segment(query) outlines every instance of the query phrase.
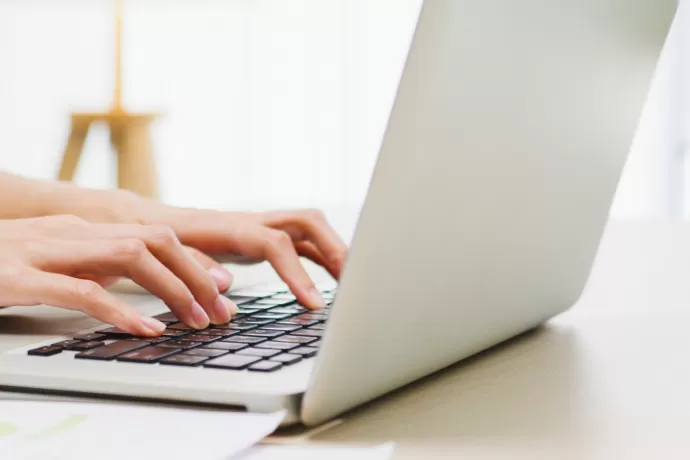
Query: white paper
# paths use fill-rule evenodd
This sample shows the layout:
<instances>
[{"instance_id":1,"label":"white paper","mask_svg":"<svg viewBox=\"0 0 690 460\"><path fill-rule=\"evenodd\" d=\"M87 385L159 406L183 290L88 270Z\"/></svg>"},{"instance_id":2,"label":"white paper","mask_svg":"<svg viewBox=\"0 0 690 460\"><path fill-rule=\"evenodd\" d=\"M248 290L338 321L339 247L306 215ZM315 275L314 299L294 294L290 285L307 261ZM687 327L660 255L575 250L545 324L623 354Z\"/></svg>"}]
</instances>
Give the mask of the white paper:
<instances>
[{"instance_id":1,"label":"white paper","mask_svg":"<svg viewBox=\"0 0 690 460\"><path fill-rule=\"evenodd\" d=\"M284 416L283 412L271 414L250 414L237 412L206 410L158 408L129 405L0 400L0 459L5 460L128 460L162 458L169 460L226 460L253 445L275 430Z\"/></svg>"},{"instance_id":2,"label":"white paper","mask_svg":"<svg viewBox=\"0 0 690 460\"><path fill-rule=\"evenodd\" d=\"M387 460L391 458L394 450L394 443L387 443L382 445L373 447L352 447L333 445L280 446L268 445L254 446L233 458L233 460L325 460Z\"/></svg>"}]
</instances>

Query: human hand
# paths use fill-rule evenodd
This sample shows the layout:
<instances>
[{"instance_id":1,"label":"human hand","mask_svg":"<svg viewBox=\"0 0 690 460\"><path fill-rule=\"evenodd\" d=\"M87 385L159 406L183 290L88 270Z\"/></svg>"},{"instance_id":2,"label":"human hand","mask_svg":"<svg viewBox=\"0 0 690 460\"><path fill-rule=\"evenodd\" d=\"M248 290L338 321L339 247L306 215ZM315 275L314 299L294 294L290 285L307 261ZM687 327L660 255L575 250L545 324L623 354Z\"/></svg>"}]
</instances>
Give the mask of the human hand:
<instances>
[{"instance_id":1,"label":"human hand","mask_svg":"<svg viewBox=\"0 0 690 460\"><path fill-rule=\"evenodd\" d=\"M259 261L267 260L289 287L301 304L310 309L321 309L325 304L314 284L299 260L300 256L306 257L325 268L335 279L339 279L347 254L347 246L328 223L322 212L311 210L252 213L227 212L176 208L160 205L147 213L143 221L167 225L172 228L182 243L210 255L233 254Z\"/></svg>"},{"instance_id":2,"label":"human hand","mask_svg":"<svg viewBox=\"0 0 690 460\"><path fill-rule=\"evenodd\" d=\"M95 318L136 335L147 336L159 335L166 327L158 321L144 316L105 290L96 280L102 281L114 276L126 276L162 299L181 321L194 328L203 329L211 322L218 324L227 323L237 309L230 300L219 294L218 286L211 275L181 243L170 228L159 225L113 224L93 224L72 216L49 217L0 221L0 306L31 306L43 304L84 312Z\"/></svg>"},{"instance_id":3,"label":"human hand","mask_svg":"<svg viewBox=\"0 0 690 460\"><path fill-rule=\"evenodd\" d=\"M49 214L60 213L77 215L91 222L120 223L133 223L151 225L164 225L171 228L182 243L197 250L196 257L213 275L222 290L231 283L231 276L224 268L202 253L213 255L241 255L259 261L267 260L291 289L301 304L308 308L317 309L325 305L298 257L303 256L324 267L334 278L339 279L347 254L347 247L320 211L310 210L252 213L244 212L225 212L206 210L177 208L121 190L91 190L62 186L46 206Z\"/></svg>"}]
</instances>

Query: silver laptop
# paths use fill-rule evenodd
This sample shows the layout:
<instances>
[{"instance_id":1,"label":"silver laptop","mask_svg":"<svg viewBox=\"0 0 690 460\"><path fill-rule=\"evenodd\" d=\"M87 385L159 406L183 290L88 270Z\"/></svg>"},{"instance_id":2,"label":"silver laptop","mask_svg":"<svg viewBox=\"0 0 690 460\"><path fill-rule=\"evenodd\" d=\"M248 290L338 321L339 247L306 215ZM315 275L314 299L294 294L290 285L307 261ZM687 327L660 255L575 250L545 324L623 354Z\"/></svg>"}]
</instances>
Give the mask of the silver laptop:
<instances>
[{"instance_id":1,"label":"silver laptop","mask_svg":"<svg viewBox=\"0 0 690 460\"><path fill-rule=\"evenodd\" d=\"M535 327L574 305L587 280L616 188L677 5L675 0L427 0L423 5L366 202L359 219L346 269L339 285L324 289L332 305L321 313L306 312L284 288L259 288L231 293L241 305L241 315L230 324L198 332L190 331L162 308L159 317L170 325L165 337L151 344L90 320L75 322L72 333L44 336L47 340L0 354L0 386L13 390L225 405L258 412L286 409L288 423L316 424Z\"/></svg>"}]
</instances>

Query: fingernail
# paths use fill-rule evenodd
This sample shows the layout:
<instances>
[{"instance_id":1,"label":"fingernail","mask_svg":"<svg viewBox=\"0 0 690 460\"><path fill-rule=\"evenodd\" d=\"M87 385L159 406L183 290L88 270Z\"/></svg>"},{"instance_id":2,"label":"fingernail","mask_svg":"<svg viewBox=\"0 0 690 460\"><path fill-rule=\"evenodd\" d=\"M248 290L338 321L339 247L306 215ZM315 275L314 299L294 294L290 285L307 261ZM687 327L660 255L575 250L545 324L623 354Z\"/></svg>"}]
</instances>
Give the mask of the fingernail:
<instances>
[{"instance_id":1,"label":"fingernail","mask_svg":"<svg viewBox=\"0 0 690 460\"><path fill-rule=\"evenodd\" d=\"M197 329L202 329L207 328L210 322L209 318L207 314L198 302L194 301L192 305L191 319L191 323L189 325Z\"/></svg>"},{"instance_id":2,"label":"fingernail","mask_svg":"<svg viewBox=\"0 0 690 460\"><path fill-rule=\"evenodd\" d=\"M219 296L230 312L232 316L233 315L237 314L239 310L236 304L233 302L228 298L224 296Z\"/></svg>"},{"instance_id":3,"label":"fingernail","mask_svg":"<svg viewBox=\"0 0 690 460\"><path fill-rule=\"evenodd\" d=\"M320 309L325 308L326 304L324 300L318 290L314 287L309 290L309 299L312 307Z\"/></svg>"},{"instance_id":4,"label":"fingernail","mask_svg":"<svg viewBox=\"0 0 690 460\"><path fill-rule=\"evenodd\" d=\"M231 318L232 311L228 302L231 301L220 294L217 298L213 307L213 322L216 324L225 324L229 322Z\"/></svg>"},{"instance_id":5,"label":"fingernail","mask_svg":"<svg viewBox=\"0 0 690 460\"><path fill-rule=\"evenodd\" d=\"M209 269L209 273L216 283L220 289L227 290L232 283L233 279L231 274L225 270L217 267L213 267Z\"/></svg>"},{"instance_id":6,"label":"fingernail","mask_svg":"<svg viewBox=\"0 0 690 460\"><path fill-rule=\"evenodd\" d=\"M158 335L166 329L166 325L159 321L153 318L144 316L140 318L140 323L149 331L153 334Z\"/></svg>"}]
</instances>

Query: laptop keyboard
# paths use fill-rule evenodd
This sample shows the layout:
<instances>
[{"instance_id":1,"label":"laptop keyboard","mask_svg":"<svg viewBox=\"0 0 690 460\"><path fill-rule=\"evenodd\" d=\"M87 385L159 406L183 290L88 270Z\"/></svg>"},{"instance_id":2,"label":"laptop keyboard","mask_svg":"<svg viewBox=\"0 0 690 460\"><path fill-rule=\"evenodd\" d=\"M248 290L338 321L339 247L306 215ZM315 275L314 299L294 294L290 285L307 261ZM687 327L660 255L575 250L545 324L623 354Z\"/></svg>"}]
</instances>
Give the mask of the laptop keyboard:
<instances>
[{"instance_id":1,"label":"laptop keyboard","mask_svg":"<svg viewBox=\"0 0 690 460\"><path fill-rule=\"evenodd\" d=\"M67 340L28 351L28 355L46 357L73 352L76 359L138 363L154 365L197 367L237 371L272 372L316 356L336 291L332 288L319 289L327 303L326 308L317 312L311 312L297 303L293 295L282 288L278 290L243 290L226 295L238 305L239 311L228 324L212 325L203 330L194 330L182 323L170 312L154 317L168 326L162 336L157 338L146 338L136 337L115 327L107 327L92 333L76 335Z\"/></svg>"}]
</instances>

